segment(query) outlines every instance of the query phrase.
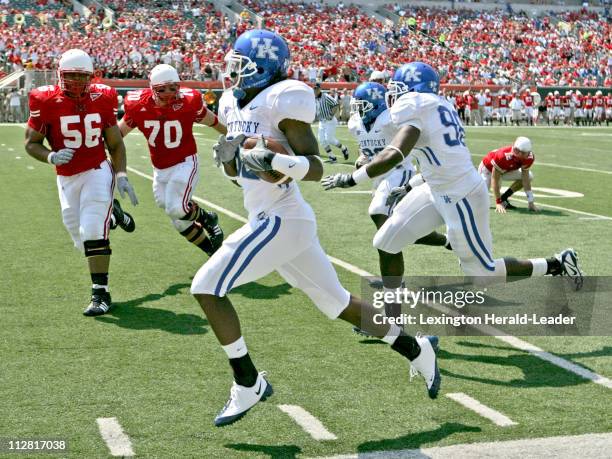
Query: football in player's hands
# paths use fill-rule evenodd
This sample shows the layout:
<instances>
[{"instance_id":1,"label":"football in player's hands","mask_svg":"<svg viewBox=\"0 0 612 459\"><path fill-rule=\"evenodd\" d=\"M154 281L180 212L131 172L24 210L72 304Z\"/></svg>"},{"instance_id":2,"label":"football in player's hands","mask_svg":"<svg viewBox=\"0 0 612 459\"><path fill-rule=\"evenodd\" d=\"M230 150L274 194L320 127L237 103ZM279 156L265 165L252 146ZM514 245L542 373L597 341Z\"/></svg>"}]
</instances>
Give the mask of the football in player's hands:
<instances>
[{"instance_id":1,"label":"football in player's hands","mask_svg":"<svg viewBox=\"0 0 612 459\"><path fill-rule=\"evenodd\" d=\"M264 181L275 184L280 184L287 183L293 180L293 179L280 172L271 169L265 170L253 170L253 168L260 169L270 168L269 164L258 164L262 158L264 162L268 162L261 157L261 150L266 149L276 154L289 155L289 153L281 143L272 139L267 139L262 136L260 137L251 137L246 139L240 148L240 158L248 169ZM253 157L249 158L250 155L249 150L257 151L257 158ZM251 163L252 168L249 167L249 163Z\"/></svg>"}]
</instances>

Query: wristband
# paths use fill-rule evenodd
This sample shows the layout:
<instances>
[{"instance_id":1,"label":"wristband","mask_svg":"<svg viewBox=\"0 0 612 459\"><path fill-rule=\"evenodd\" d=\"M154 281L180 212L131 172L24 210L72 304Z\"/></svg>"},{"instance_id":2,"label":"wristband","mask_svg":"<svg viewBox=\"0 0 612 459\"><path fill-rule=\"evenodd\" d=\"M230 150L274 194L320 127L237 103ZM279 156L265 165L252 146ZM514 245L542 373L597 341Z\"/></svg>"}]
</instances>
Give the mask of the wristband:
<instances>
[{"instance_id":1,"label":"wristband","mask_svg":"<svg viewBox=\"0 0 612 459\"><path fill-rule=\"evenodd\" d=\"M126 177L127 179L127 173L125 172L118 172L114 175L116 175L116 178Z\"/></svg>"},{"instance_id":2,"label":"wristband","mask_svg":"<svg viewBox=\"0 0 612 459\"><path fill-rule=\"evenodd\" d=\"M367 173L367 165L366 167L362 167L353 172L352 177L355 183L358 184L366 181L370 179L370 178Z\"/></svg>"},{"instance_id":3,"label":"wristband","mask_svg":"<svg viewBox=\"0 0 612 459\"><path fill-rule=\"evenodd\" d=\"M47 161L49 164L53 165L52 161L51 160L51 159L55 153L56 152L52 151L48 154L46 162Z\"/></svg>"},{"instance_id":4,"label":"wristband","mask_svg":"<svg viewBox=\"0 0 612 459\"><path fill-rule=\"evenodd\" d=\"M501 196L500 198L496 198L496 204L502 204L502 201Z\"/></svg>"},{"instance_id":5,"label":"wristband","mask_svg":"<svg viewBox=\"0 0 612 459\"><path fill-rule=\"evenodd\" d=\"M534 199L534 196L532 191L530 189L529 191L525 191L525 194L529 203L533 203Z\"/></svg>"},{"instance_id":6,"label":"wristband","mask_svg":"<svg viewBox=\"0 0 612 459\"><path fill-rule=\"evenodd\" d=\"M271 162L271 166L273 170L280 172L296 180L302 180L308 172L310 167L310 163L308 158L303 156L291 156L279 154L275 154Z\"/></svg>"}]
</instances>

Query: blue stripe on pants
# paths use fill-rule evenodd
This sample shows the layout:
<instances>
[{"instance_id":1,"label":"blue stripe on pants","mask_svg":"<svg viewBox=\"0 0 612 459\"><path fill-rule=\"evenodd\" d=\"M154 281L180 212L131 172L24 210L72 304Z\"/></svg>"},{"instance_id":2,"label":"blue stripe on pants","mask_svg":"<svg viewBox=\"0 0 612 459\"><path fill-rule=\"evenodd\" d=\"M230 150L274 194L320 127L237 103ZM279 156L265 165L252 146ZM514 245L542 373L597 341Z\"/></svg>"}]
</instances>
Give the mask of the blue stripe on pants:
<instances>
[{"instance_id":1,"label":"blue stripe on pants","mask_svg":"<svg viewBox=\"0 0 612 459\"><path fill-rule=\"evenodd\" d=\"M430 154L434 161L438 166L441 166L441 164L434 153L430 147L424 147Z\"/></svg>"},{"instance_id":2,"label":"blue stripe on pants","mask_svg":"<svg viewBox=\"0 0 612 459\"><path fill-rule=\"evenodd\" d=\"M495 267L490 265L484 260L480 254L476 249L469 235L468 229L465 220L464 215L457 202L456 208L460 217L465 237L471 249L474 254L485 268L490 271L494 271Z\"/></svg>"},{"instance_id":3,"label":"blue stripe on pants","mask_svg":"<svg viewBox=\"0 0 612 459\"><path fill-rule=\"evenodd\" d=\"M265 223L260 226L243 241L236 250L222 274L219 280L215 289L215 296L219 296L223 283L244 249L260 234L265 230L269 223L269 218L265 220Z\"/></svg>"},{"instance_id":4,"label":"blue stripe on pants","mask_svg":"<svg viewBox=\"0 0 612 459\"><path fill-rule=\"evenodd\" d=\"M278 232L281 222L281 218L275 215L275 219L273 227L271 231L252 251L245 259L241 267L237 271L228 284L227 289L228 293L232 288L234 283L240 275L246 268L251 261L271 239L273 239Z\"/></svg>"},{"instance_id":5,"label":"blue stripe on pants","mask_svg":"<svg viewBox=\"0 0 612 459\"><path fill-rule=\"evenodd\" d=\"M471 225L477 241L480 247L490 262L494 263L493 259L491 255L481 239L479 235L478 228L477 228L473 213L470 205L466 198L462 199L467 210Z\"/></svg>"}]
</instances>

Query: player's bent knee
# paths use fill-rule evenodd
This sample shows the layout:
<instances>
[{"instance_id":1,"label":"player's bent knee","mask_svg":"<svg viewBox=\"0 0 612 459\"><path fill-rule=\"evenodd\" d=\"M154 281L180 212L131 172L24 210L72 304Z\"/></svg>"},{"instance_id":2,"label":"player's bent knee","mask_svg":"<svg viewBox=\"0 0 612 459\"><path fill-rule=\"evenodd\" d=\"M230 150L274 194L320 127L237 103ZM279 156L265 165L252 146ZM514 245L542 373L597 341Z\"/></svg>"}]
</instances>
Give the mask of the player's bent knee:
<instances>
[{"instance_id":1,"label":"player's bent knee","mask_svg":"<svg viewBox=\"0 0 612 459\"><path fill-rule=\"evenodd\" d=\"M494 259L492 264L485 266L479 261L473 260L460 262L461 268L465 275L465 276L469 278L471 283L482 286L505 281L506 277L506 269L504 259Z\"/></svg>"},{"instance_id":2,"label":"player's bent knee","mask_svg":"<svg viewBox=\"0 0 612 459\"><path fill-rule=\"evenodd\" d=\"M84 252L86 257L111 255L112 251L110 245L109 239L98 239L96 240L85 240L83 244L84 248Z\"/></svg>"},{"instance_id":3,"label":"player's bent knee","mask_svg":"<svg viewBox=\"0 0 612 459\"><path fill-rule=\"evenodd\" d=\"M166 214L173 220L179 220L184 217L187 213L183 207L181 202L181 205L178 205L166 206L165 209Z\"/></svg>"},{"instance_id":4,"label":"player's bent knee","mask_svg":"<svg viewBox=\"0 0 612 459\"><path fill-rule=\"evenodd\" d=\"M343 288L341 288L333 292L326 292L319 289L302 289L310 298L319 310L328 318L332 320L336 320L350 304L351 294Z\"/></svg>"},{"instance_id":5,"label":"player's bent knee","mask_svg":"<svg viewBox=\"0 0 612 459\"><path fill-rule=\"evenodd\" d=\"M193 225L193 221L179 220L173 220L172 223L176 230L182 234L184 235L183 232L184 232Z\"/></svg>"},{"instance_id":6,"label":"player's bent knee","mask_svg":"<svg viewBox=\"0 0 612 459\"><path fill-rule=\"evenodd\" d=\"M384 225L376 233L373 240L373 247L380 251L392 254L396 254L402 251L403 246L406 245L413 244L416 239L411 241L403 237L402 239L402 243L397 243L396 232L391 228Z\"/></svg>"}]
</instances>

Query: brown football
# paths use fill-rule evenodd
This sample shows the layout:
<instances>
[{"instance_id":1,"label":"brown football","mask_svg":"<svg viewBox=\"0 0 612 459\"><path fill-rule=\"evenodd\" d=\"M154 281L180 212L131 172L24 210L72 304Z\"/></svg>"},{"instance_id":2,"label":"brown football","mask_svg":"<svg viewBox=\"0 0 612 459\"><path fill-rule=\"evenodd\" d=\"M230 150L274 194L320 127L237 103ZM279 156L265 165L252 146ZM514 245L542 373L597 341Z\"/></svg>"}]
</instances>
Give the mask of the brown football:
<instances>
[{"instance_id":1,"label":"brown football","mask_svg":"<svg viewBox=\"0 0 612 459\"><path fill-rule=\"evenodd\" d=\"M263 180L270 183L277 184L289 183L293 179L278 171L268 171L264 172L252 172ZM263 138L268 149L278 154L289 155L289 153L281 143L272 139ZM241 149L248 150L254 148L259 138L260 137L250 137L243 142Z\"/></svg>"}]
</instances>

